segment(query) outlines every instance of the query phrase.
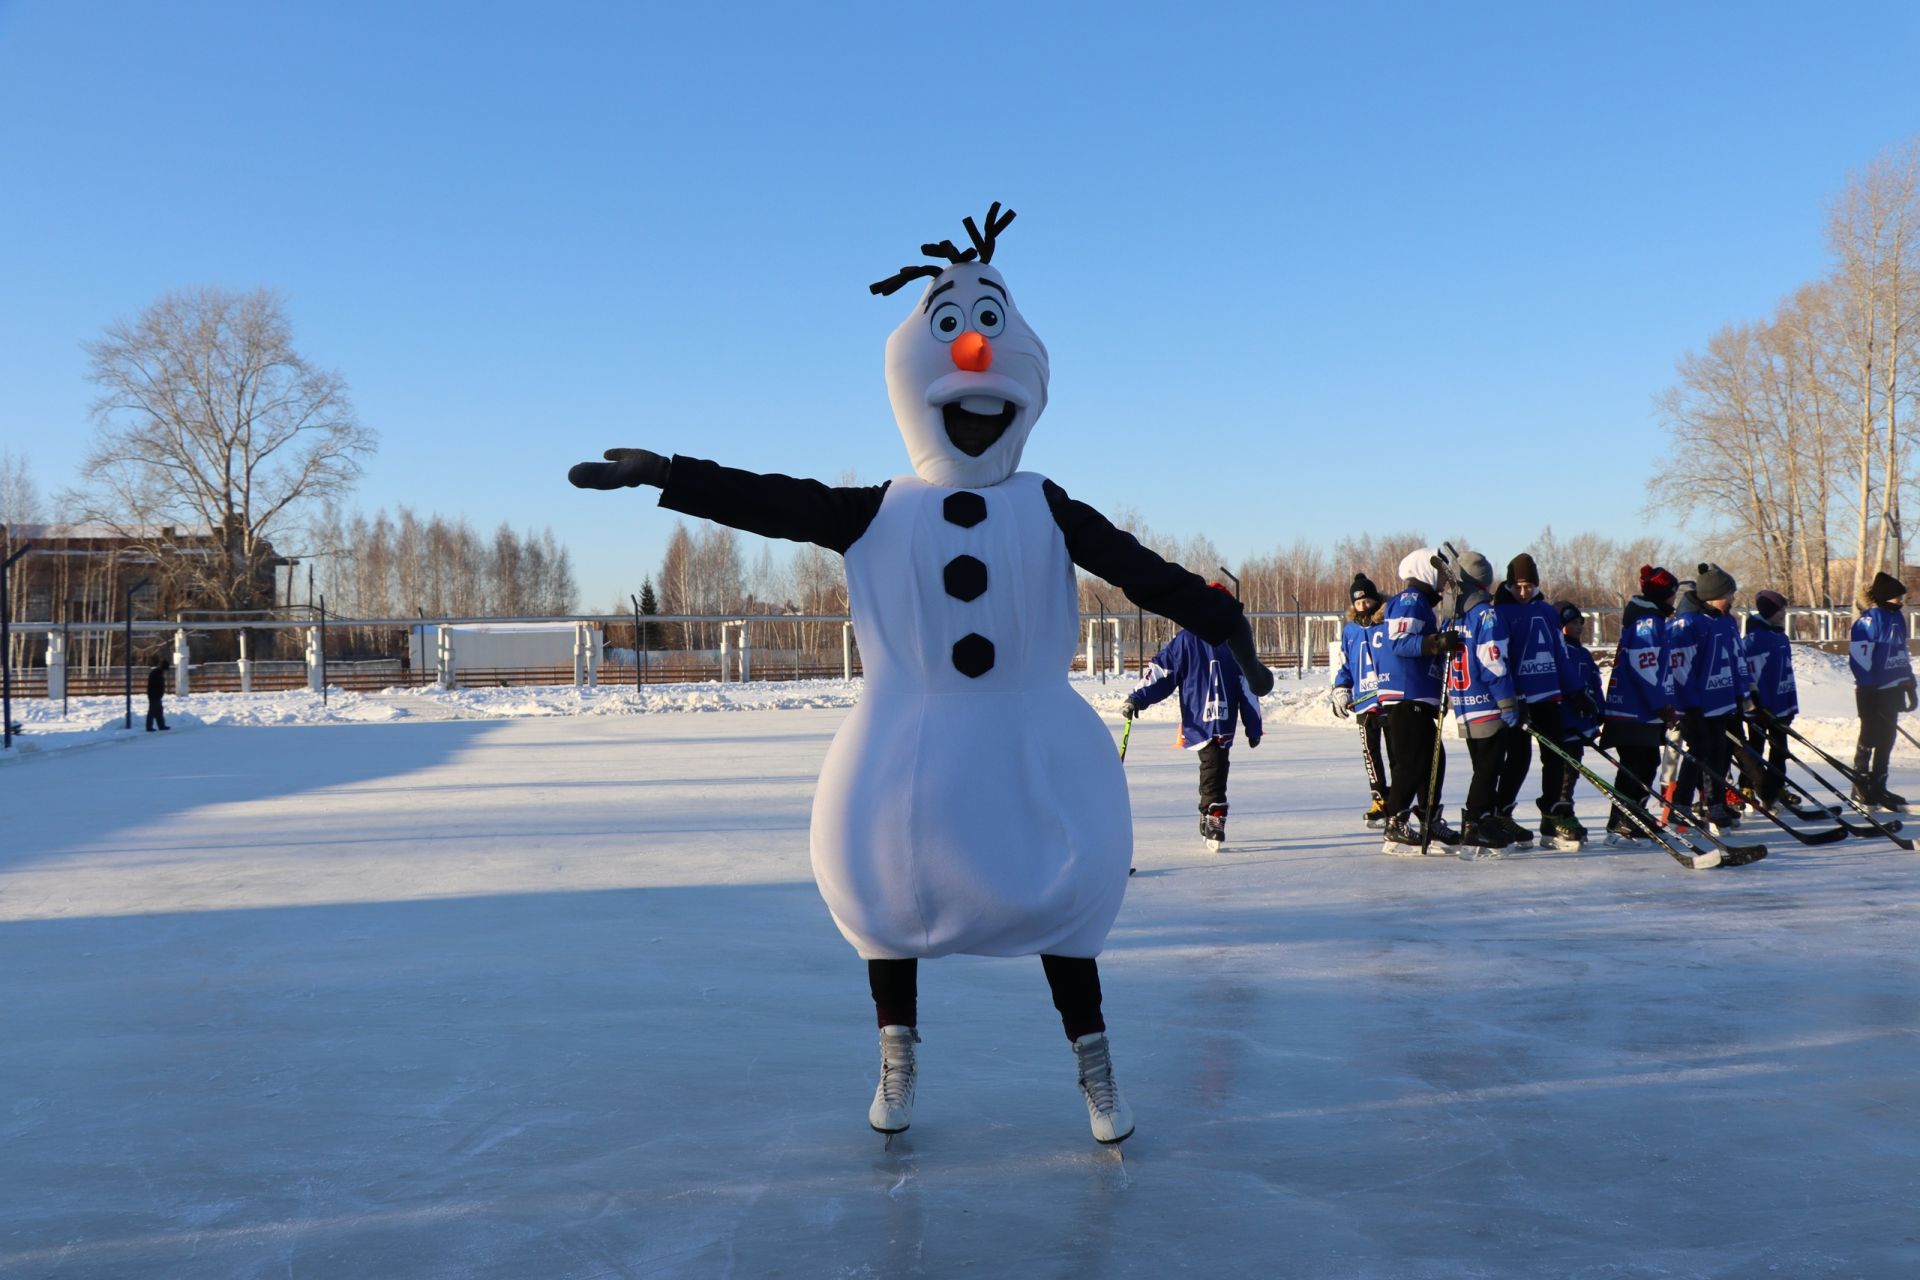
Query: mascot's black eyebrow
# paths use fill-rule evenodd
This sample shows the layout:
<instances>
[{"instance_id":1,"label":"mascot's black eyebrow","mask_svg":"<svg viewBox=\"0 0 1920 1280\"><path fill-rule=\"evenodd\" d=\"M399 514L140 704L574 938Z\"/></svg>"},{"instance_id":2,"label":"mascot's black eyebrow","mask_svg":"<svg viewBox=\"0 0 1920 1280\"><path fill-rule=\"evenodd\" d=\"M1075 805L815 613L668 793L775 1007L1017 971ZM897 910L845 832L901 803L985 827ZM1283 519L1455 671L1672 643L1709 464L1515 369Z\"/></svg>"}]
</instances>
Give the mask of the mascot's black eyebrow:
<instances>
[{"instance_id":1,"label":"mascot's black eyebrow","mask_svg":"<svg viewBox=\"0 0 1920 1280\"><path fill-rule=\"evenodd\" d=\"M962 220L973 247L960 250L950 239L921 245L921 252L930 257L943 258L947 266L978 260L982 265L990 263L998 237L1016 217L1011 209L1002 212L1002 205L997 201L992 203L986 215L984 234L970 215ZM888 297L915 278L936 278L947 268L930 264L911 264L902 268L894 275L870 285L870 293Z\"/></svg>"},{"instance_id":2,"label":"mascot's black eyebrow","mask_svg":"<svg viewBox=\"0 0 1920 1280\"><path fill-rule=\"evenodd\" d=\"M932 300L940 294L955 287L956 281L948 281L934 287L929 293L923 304L923 313L930 309ZM977 282L981 284L993 288L1001 293L1004 299L1010 304L1010 295L1006 289L997 282L982 277Z\"/></svg>"}]
</instances>

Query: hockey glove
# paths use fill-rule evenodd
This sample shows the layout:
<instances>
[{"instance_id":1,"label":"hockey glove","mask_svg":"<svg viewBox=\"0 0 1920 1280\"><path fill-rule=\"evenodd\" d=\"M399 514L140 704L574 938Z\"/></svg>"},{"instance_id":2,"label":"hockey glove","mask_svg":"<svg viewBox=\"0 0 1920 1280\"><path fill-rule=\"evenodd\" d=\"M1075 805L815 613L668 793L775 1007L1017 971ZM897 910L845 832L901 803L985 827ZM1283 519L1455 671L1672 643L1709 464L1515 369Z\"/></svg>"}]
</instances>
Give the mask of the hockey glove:
<instances>
[{"instance_id":1,"label":"hockey glove","mask_svg":"<svg viewBox=\"0 0 1920 1280\"><path fill-rule=\"evenodd\" d=\"M1524 726L1526 717L1524 704L1520 704L1512 701L1507 701L1499 704L1499 710L1500 718L1506 727L1517 730Z\"/></svg>"},{"instance_id":2,"label":"hockey glove","mask_svg":"<svg viewBox=\"0 0 1920 1280\"><path fill-rule=\"evenodd\" d=\"M1333 711L1336 716L1343 719L1347 718L1351 715L1352 701L1351 690L1344 686L1336 686L1329 691L1329 700Z\"/></svg>"},{"instance_id":3,"label":"hockey glove","mask_svg":"<svg viewBox=\"0 0 1920 1280\"><path fill-rule=\"evenodd\" d=\"M1424 636L1422 642L1422 653L1428 656L1450 655L1466 648L1465 637L1458 631L1449 629Z\"/></svg>"},{"instance_id":4,"label":"hockey glove","mask_svg":"<svg viewBox=\"0 0 1920 1280\"><path fill-rule=\"evenodd\" d=\"M1242 616L1238 621L1236 629L1227 639L1226 643L1240 668L1249 688L1256 697L1264 697L1272 691L1274 680L1272 672L1260 662L1256 652L1250 625Z\"/></svg>"},{"instance_id":5,"label":"hockey glove","mask_svg":"<svg viewBox=\"0 0 1920 1280\"><path fill-rule=\"evenodd\" d=\"M1263 736L1249 733L1247 740L1247 744L1250 749L1256 748L1260 745Z\"/></svg>"},{"instance_id":6,"label":"hockey glove","mask_svg":"<svg viewBox=\"0 0 1920 1280\"><path fill-rule=\"evenodd\" d=\"M1131 720L1137 716L1141 708L1131 699L1124 700L1120 709L1120 714L1123 720Z\"/></svg>"},{"instance_id":7,"label":"hockey glove","mask_svg":"<svg viewBox=\"0 0 1920 1280\"><path fill-rule=\"evenodd\" d=\"M644 449L616 448L604 451L605 462L585 462L574 465L568 473L569 482L579 488L606 490L645 485L662 488L667 484L670 468L670 459Z\"/></svg>"},{"instance_id":8,"label":"hockey glove","mask_svg":"<svg viewBox=\"0 0 1920 1280\"><path fill-rule=\"evenodd\" d=\"M1920 693L1916 693L1916 687L1912 684L1903 686L1903 709L1907 712L1913 712L1920 709Z\"/></svg>"},{"instance_id":9,"label":"hockey glove","mask_svg":"<svg viewBox=\"0 0 1920 1280\"><path fill-rule=\"evenodd\" d=\"M1574 697L1574 701L1576 708L1584 719L1598 720L1601 714L1600 709L1590 694L1584 690L1577 693Z\"/></svg>"},{"instance_id":10,"label":"hockey glove","mask_svg":"<svg viewBox=\"0 0 1920 1280\"><path fill-rule=\"evenodd\" d=\"M1669 729L1675 728L1679 721L1679 716L1675 708L1669 705L1660 708L1658 714L1663 724Z\"/></svg>"}]
</instances>

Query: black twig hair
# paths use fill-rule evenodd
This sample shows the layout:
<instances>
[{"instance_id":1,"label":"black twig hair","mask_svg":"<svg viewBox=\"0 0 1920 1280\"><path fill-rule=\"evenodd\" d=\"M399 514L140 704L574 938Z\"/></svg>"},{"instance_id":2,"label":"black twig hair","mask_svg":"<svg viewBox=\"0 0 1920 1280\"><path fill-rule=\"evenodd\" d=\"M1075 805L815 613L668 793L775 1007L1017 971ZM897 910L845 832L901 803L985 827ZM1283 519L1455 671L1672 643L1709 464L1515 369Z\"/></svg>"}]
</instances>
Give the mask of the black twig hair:
<instances>
[{"instance_id":1,"label":"black twig hair","mask_svg":"<svg viewBox=\"0 0 1920 1280\"><path fill-rule=\"evenodd\" d=\"M949 266L977 260L983 264L990 263L998 237L1016 217L1014 210L1003 211L998 201L992 203L986 215L984 235L971 216L963 218L963 225L972 243L972 248L961 250L950 239L921 245L921 252L929 257L944 258ZM870 293L888 297L915 278L936 277L946 268L929 264L915 264L902 267L895 275L869 285Z\"/></svg>"}]
</instances>

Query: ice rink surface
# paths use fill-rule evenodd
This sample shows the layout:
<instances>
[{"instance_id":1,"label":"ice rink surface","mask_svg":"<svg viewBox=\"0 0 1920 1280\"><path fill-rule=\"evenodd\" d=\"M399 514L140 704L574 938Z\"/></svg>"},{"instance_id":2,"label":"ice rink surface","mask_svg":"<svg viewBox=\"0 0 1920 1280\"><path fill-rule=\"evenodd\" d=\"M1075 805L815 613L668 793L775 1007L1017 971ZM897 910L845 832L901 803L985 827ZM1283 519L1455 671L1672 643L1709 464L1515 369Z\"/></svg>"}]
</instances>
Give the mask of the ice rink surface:
<instances>
[{"instance_id":1,"label":"ice rink surface","mask_svg":"<svg viewBox=\"0 0 1920 1280\"><path fill-rule=\"evenodd\" d=\"M1234 752L1230 848L1208 856L1195 831L1194 757L1168 749L1169 725L1136 728L1128 757L1141 868L1102 963L1118 1077L1140 1121L1122 1159L1094 1144L1037 960L948 959L922 965L921 1087L913 1128L888 1151L864 1123L878 1059L863 967L834 930L808 876L805 832L812 781L843 709L199 729L6 764L0 778L0 1274L9 1277L1382 1277L1912 1277L1920 1274L1920 856L1862 840L1816 850L1785 844L1756 866L1690 874L1657 852L1546 854L1487 862L1387 859L1357 821L1365 793L1351 730L1276 726L1260 749Z\"/></svg>"}]
</instances>

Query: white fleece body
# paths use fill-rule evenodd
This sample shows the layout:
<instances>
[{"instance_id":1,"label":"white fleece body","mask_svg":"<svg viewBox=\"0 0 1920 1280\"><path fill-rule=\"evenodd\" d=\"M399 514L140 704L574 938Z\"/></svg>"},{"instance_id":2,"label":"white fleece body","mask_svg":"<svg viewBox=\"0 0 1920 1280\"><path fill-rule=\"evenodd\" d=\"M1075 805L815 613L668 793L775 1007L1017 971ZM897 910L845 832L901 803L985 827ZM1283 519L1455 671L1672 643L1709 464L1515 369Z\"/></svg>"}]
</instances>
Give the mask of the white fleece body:
<instances>
[{"instance_id":1,"label":"white fleece body","mask_svg":"<svg viewBox=\"0 0 1920 1280\"><path fill-rule=\"evenodd\" d=\"M957 491L907 476L891 482L875 520L845 555L851 609L865 673L865 691L827 752L813 809L810 852L817 885L843 935L864 958L932 957L948 954L1093 956L1099 952L1123 900L1133 850L1128 790L1110 732L1067 681L1078 628L1073 566L1036 474L1019 472L1000 483L970 490L986 502L986 518L967 528L948 520L942 503ZM945 568L963 554L986 565L986 590L968 602L947 592ZM975 678L955 668L953 645L972 633L992 641L993 665Z\"/></svg>"}]
</instances>

